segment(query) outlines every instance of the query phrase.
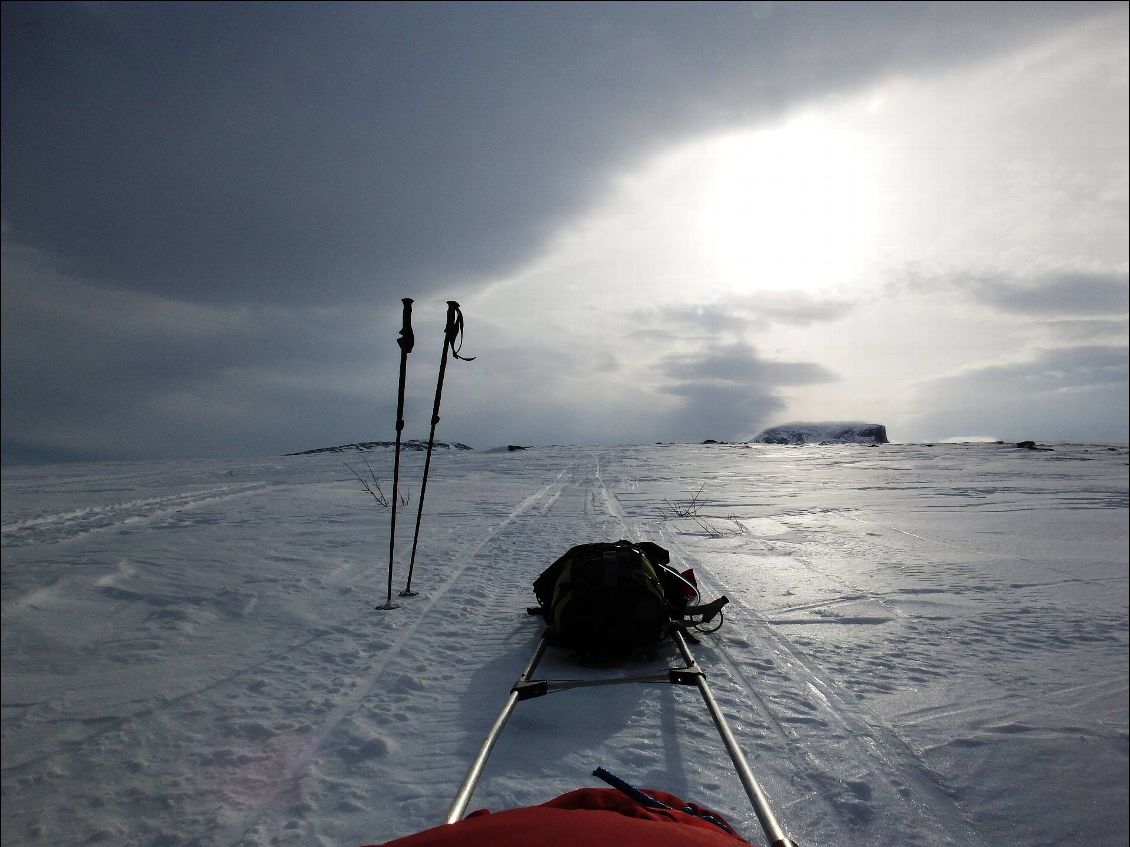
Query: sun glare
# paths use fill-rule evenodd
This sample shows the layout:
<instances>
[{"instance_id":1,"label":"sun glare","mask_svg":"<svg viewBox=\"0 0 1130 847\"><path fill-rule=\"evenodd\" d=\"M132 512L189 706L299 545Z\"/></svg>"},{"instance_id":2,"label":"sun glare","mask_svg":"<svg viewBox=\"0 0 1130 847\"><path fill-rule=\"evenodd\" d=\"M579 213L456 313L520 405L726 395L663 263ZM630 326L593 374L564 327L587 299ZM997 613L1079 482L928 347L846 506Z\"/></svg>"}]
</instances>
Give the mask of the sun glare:
<instances>
[{"instance_id":1,"label":"sun glare","mask_svg":"<svg viewBox=\"0 0 1130 847\"><path fill-rule=\"evenodd\" d=\"M559 229L546 251L518 273L500 280L489 289L493 308L520 312L537 308L560 316L593 309L609 314L638 307L640 301L688 303L704 308L711 303L756 292L799 290L818 294L867 283L896 235L889 222L880 224L897 194L882 178L890 169L883 161L875 125L865 103L855 99L757 130L747 129L697 138L666 150L619 174L603 202ZM576 320L589 325L593 317L587 312ZM483 294L475 305L487 309Z\"/></svg>"},{"instance_id":2,"label":"sun glare","mask_svg":"<svg viewBox=\"0 0 1130 847\"><path fill-rule=\"evenodd\" d=\"M711 142L709 175L700 220L700 242L714 266L719 282L738 291L773 289L822 289L849 282L876 250L874 226L875 191L871 152L856 136L837 126L831 118L809 115L773 129L730 134Z\"/></svg>"}]
</instances>

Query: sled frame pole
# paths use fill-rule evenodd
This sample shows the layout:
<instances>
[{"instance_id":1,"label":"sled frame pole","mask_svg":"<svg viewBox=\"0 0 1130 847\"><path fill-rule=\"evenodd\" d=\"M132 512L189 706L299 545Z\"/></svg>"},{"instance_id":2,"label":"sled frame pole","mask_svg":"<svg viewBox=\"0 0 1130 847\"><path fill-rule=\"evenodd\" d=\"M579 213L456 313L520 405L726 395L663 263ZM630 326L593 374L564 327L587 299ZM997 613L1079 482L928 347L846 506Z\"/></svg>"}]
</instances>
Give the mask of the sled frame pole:
<instances>
[{"instance_id":1,"label":"sled frame pole","mask_svg":"<svg viewBox=\"0 0 1130 847\"><path fill-rule=\"evenodd\" d=\"M634 682L666 682L676 685L696 685L731 759L733 765L768 840L768 847L798 847L788 836L778 822L707 682L705 674L697 663L682 632L675 629L671 635L685 663L685 667L669 668L666 676L637 676L599 681L594 684L614 684ZM558 691L582 687L576 680L557 680L531 679L548 646L547 636L543 634L533 655L512 688L507 700L483 742L464 778L444 823L452 824L461 820L490 755L518 702Z\"/></svg>"},{"instance_id":2,"label":"sled frame pole","mask_svg":"<svg viewBox=\"0 0 1130 847\"><path fill-rule=\"evenodd\" d=\"M789 839L773 814L766 796L757 782L706 680L705 675L698 666L682 633L676 630L673 634L675 642L687 665L680 682L697 686L724 744L771 847L796 847L795 842Z\"/></svg>"},{"instance_id":3,"label":"sled frame pole","mask_svg":"<svg viewBox=\"0 0 1130 847\"><path fill-rule=\"evenodd\" d=\"M444 822L450 824L458 822L463 817L472 794L485 767L487 760L519 700L529 697L525 693L525 686L530 682L530 678L544 654L547 646L547 638L543 635L532 657L525 667L511 691L510 695L483 742L459 788L453 803Z\"/></svg>"}]
</instances>

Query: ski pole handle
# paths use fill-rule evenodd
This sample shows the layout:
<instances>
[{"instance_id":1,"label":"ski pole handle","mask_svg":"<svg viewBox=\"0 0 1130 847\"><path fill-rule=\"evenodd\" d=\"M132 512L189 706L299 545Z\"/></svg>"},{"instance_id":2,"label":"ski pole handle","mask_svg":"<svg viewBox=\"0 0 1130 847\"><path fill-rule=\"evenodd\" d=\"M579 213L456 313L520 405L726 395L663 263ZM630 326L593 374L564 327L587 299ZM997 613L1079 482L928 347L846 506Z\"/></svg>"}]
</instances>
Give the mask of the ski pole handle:
<instances>
[{"instance_id":1,"label":"ski pole handle","mask_svg":"<svg viewBox=\"0 0 1130 847\"><path fill-rule=\"evenodd\" d=\"M461 312L459 303L450 299L447 303L447 310L445 330L445 342L448 348L458 357L456 350L456 343L461 327L462 319Z\"/></svg>"},{"instance_id":2,"label":"ski pole handle","mask_svg":"<svg viewBox=\"0 0 1130 847\"><path fill-rule=\"evenodd\" d=\"M414 335L411 324L411 319L413 298L402 298L403 308L402 325L397 342L404 353L410 353L414 345Z\"/></svg>"}]
</instances>

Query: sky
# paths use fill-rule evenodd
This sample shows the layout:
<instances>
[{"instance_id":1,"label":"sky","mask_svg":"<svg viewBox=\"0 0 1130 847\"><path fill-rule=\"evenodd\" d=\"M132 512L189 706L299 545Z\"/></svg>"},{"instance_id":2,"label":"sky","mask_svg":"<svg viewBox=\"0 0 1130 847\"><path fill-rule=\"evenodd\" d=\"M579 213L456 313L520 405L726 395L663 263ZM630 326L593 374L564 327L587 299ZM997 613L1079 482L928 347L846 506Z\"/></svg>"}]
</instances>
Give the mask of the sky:
<instances>
[{"instance_id":1,"label":"sky","mask_svg":"<svg viewBox=\"0 0 1130 847\"><path fill-rule=\"evenodd\" d=\"M2 434L4 463L269 455L395 436L401 297L414 298L415 347L408 358L405 437L427 437L440 362L447 300L463 305L467 362L448 361L436 437L485 449L505 444L608 444L747 439L765 427L798 420L885 423L894 442L958 438L1125 443L1128 438L1128 5L1124 3L4 3L2 9Z\"/></svg>"}]
</instances>

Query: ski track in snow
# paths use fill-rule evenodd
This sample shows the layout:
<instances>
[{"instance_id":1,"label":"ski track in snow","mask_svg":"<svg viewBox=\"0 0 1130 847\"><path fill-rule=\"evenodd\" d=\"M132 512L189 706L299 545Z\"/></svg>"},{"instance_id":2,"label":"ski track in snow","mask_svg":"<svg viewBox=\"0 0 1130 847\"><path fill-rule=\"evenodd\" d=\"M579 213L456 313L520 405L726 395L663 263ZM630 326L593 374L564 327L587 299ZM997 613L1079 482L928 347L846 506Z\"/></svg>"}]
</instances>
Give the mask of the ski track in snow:
<instances>
[{"instance_id":1,"label":"ski track in snow","mask_svg":"<svg viewBox=\"0 0 1130 847\"><path fill-rule=\"evenodd\" d=\"M63 543L80 539L88 534L129 527L227 499L262 493L266 487L263 483L244 483L109 504L88 507L56 514L42 515L15 521L0 528L3 546L18 546L29 544Z\"/></svg>"},{"instance_id":2,"label":"ski track in snow","mask_svg":"<svg viewBox=\"0 0 1130 847\"><path fill-rule=\"evenodd\" d=\"M812 789L807 801L829 803L848 829L869 825L876 815L875 807L895 807L904 802L919 808L921 819L902 822L903 828L887 832L885 837L903 845L983 844L952 799L943 781L883 720L852 703L850 697L768 621L743 604L741 611L755 622L749 639L764 658L759 662L737 659L726 649L716 651L735 678L739 680L758 709L770 715L799 774L805 776ZM807 751L789 727L797 725L817 729L836 742L815 754ZM758 680L764 678L766 670L784 667L784 692L777 691L772 699L758 695ZM689 557L684 560L706 576L702 583L723 594L725 587L704 567ZM860 619L847 618L846 623L858 624Z\"/></svg>"},{"instance_id":3,"label":"ski track in snow","mask_svg":"<svg viewBox=\"0 0 1130 847\"><path fill-rule=\"evenodd\" d=\"M1082 739L1102 754L1097 780L1126 744L1126 671L1103 679L1047 676L1039 711L1004 668L1062 654L1064 668L1079 650L1113 652L1124 664L1126 609L1110 603L1082 611L1092 592L1125 592L1126 575L1021 549L1020 535L1001 536L994 522L958 540L914 508L896 506L890 518L880 497L865 512L852 503L851 486L860 472L886 497L900 497L897 460L837 448L806 451L803 461L818 468L811 477L790 477L799 455L788 451L559 449L543 456L457 456L434 467L414 585L421 595L383 612L388 516L369 508L336 463L323 457L191 472L192 485L141 475L58 479L38 496L33 479L4 480L22 513L4 513L4 844L77 843L262 846L369 844L441 822L465 769L535 645L541 621L524 615L534 578L572 544L621 538L655 540L672 551L674 563L695 568L706 597L726 593L732 599L720 631L692 648L778 816L799 844L993 844L1014 830L1007 780L982 765L984 754L1038 744L1059 756L1065 742ZM583 784L598 764L641 784L674 791L726 812L753 841L763 837L697 690L661 685L590 688L521 703L487 766L470 808L536 804ZM1018 521L1041 495L1041 480L986 466L1005 486L974 483L959 454L950 464L929 455L933 486L944 491L947 472L991 507L1014 501ZM1072 503L1072 531L1092 535L1124 500L1124 471L1056 492L1051 504ZM947 678L977 667L966 652L992 669L964 698L945 695ZM550 650L539 676L604 676L617 670L576 668ZM703 511L692 520L661 512L665 503L684 501L705 480ZM137 491L112 503L74 505L79 492ZM636 671L676 660L666 647ZM235 478L225 486L198 482L213 472ZM408 550L398 542L397 579L402 581ZM1070 474L1048 478L1050 486L1076 485ZM955 650L940 655L932 645L949 638ZM970 767L990 785L986 790L966 775Z\"/></svg>"},{"instance_id":4,"label":"ski track in snow","mask_svg":"<svg viewBox=\"0 0 1130 847\"><path fill-rule=\"evenodd\" d=\"M428 614L493 538L528 512L539 513L551 507L562 487L555 481L525 498L485 534L419 609L422 598L404 601L402 610L375 613L369 605L363 612L330 626L311 628L310 635L177 696L162 695L118 703L129 710L122 715L91 718L53 717L54 703L5 701L6 727L36 723L54 729L54 750L17 761L5 755L4 779L31 785L42 778L24 775L75 758L92 762L112 749L144 749L152 730L149 724L169 722L196 735L196 764L215 779L221 813L212 820L197 820L186 814L177 823L190 834L185 843L255 843L264 817L303 815L302 784L314 763L328 751L356 766L380 748L380 734L352 746L339 738L339 725L348 722L419 629L436 623ZM15 524L10 529L61 525L67 529L50 537L41 532L40 542L52 543L60 536L69 540L85 534L93 515L103 528L133 524L186 506L189 498L178 496L141 499L112 507L92 507ZM259 710L275 713L264 719L224 719L224 700L239 702L239 689L261 695L288 673L280 665L304 672L303 682L280 708ZM42 611L51 601L64 602L58 580L51 588L34 590L12 604L13 610ZM136 569L120 564L115 573L92 579L67 579L67 588L107 589L133 575ZM412 614L412 622L390 641L383 637L387 615ZM234 495L228 487L195 497L194 503L214 502ZM320 839L308 826L286 821L281 827L290 837L301 833ZM374 584L374 572L343 570L351 579ZM241 751L241 741L272 749L253 755ZM122 833L113 827L92 840L116 840ZM381 657L376 665L356 675L369 654ZM133 789L133 805L146 805L144 789ZM126 753L127 769L142 770L143 763ZM172 829L158 834L156 841L177 841ZM416 685L401 673L397 685L413 690ZM6 719L18 709L22 712L11 723ZM311 692L324 692L320 700L310 698ZM194 727L203 723L217 724L217 728ZM31 833L40 832L41 824L32 824ZM336 665L343 674L326 673ZM259 489L250 485L241 494ZM201 739L221 739L218 744Z\"/></svg>"},{"instance_id":5,"label":"ski track in snow","mask_svg":"<svg viewBox=\"0 0 1130 847\"><path fill-rule=\"evenodd\" d=\"M873 805L888 806L910 801L929 817L929 829L922 820L914 821L912 828L886 833L889 842L910 845L983 845L945 791L937 775L883 722L849 704L847 695L828 679L791 642L745 604L732 600L725 610L726 621L717 637L709 637L696 656L712 681L712 659L720 660L729 684L726 697L743 699L748 713L765 721L756 747L767 757L785 755L795 780L806 782L803 796L784 805L793 812L817 803L839 817L847 829L868 825L875 816ZM664 526L648 534L646 522L631 519L615 494L601 481L601 496L633 540L658 540L669 549L680 570L693 567L706 598L726 594L726 586ZM812 725L833 736L844 749L834 762L826 749L819 758L803 749L790 725ZM740 658L728 646L733 631L746 633L737 643L741 648ZM794 822L793 834L804 831L805 820ZM766 679L772 677L775 685L764 693ZM746 832L751 832L757 821L746 820ZM729 711L739 714L734 703L728 701ZM778 760L774 768L780 774L783 770Z\"/></svg>"},{"instance_id":6,"label":"ski track in snow","mask_svg":"<svg viewBox=\"0 0 1130 847\"><path fill-rule=\"evenodd\" d=\"M784 535L757 545L776 554L783 550L790 561L819 576L818 584L840 589L823 600L776 608L772 615L761 614L739 599L737 604L756 625L731 617L718 636L718 657L740 683L755 712L763 713L784 740L781 749L792 753L793 770L810 782L813 802L831 801L846 830L862 837L869 830L879 841L914 844L985 843L976 830L970 807L957 802L963 792L932 766L926 755L939 749L937 745L912 746L899 730L915 723L900 716L897 727L864 704L856 691L846 689L820 666L828 657L815 661L807 648L785 636L782 626L799 625L811 633L813 626L826 625L842 632L844 627L949 618L901 609L909 599L952 593L952 588L904 587L878 593L819 565L819 560L805 555L805 544ZM625 525L637 529L644 525L628 516L647 510L668 515L661 540L686 564L694 566L714 593L732 593L701 557L704 545L728 545L731 533L748 546L746 521L718 512L675 522L670 509L659 509L672 500L631 491L632 512L620 505L613 508ZM1069 620L1071 636L1049 639L1046 620L1023 619L1030 609L1002 609L993 627L997 641L1002 624L1022 633L1012 641L1019 652L1087 641L1125 643L1125 612L1110 621ZM865 520L852 509L779 510L780 528L817 527L826 520L847 519L910 538L932 549L946 549L977 558L986 555L969 544L958 544L869 518ZM1028 566L1066 578L1007 584L1007 589L1064 585L1118 588L1126 583L1123 575L1086 579L1029 557L1012 555L1011 566ZM997 720L997 724L944 743L975 749L987 733L1036 737L1036 728ZM1042 730L1046 738L1097 737L1109 742L1112 731L1053 723ZM874 819L876 809L898 808L901 804L918 810L911 819L887 825ZM789 685L764 692L766 673L788 668ZM909 679L924 681L939 674L927 662L909 666ZM751 634L735 656L723 646L734 641L732 623ZM836 607L862 604L882 610L880 615L852 615L836 611ZM1104 508L1122 498L1103 493L1075 500ZM1102 689L1107 698L1125 697L1125 676ZM995 718L1008 706L1024 708L1012 695L992 703ZM803 813L798 815L793 833L819 830L818 821L806 821ZM798 728L822 733L820 745L807 744ZM790 800L787 809L811 813L813 803ZM933 717L973 717L964 710L935 711ZM875 551L852 550L853 559L867 561ZM980 650L983 636L968 635L969 646ZM1116 720L1112 734L1125 740L1124 725ZM991 585L968 586L979 594L992 589ZM750 661L750 652L765 657L765 663ZM810 612L807 617L794 618L783 613ZM687 495L702 492L692 483ZM832 535L820 543L840 543ZM884 659L882 667L895 668Z\"/></svg>"},{"instance_id":7,"label":"ski track in snow","mask_svg":"<svg viewBox=\"0 0 1130 847\"><path fill-rule=\"evenodd\" d=\"M356 683L351 692L330 709L313 732L308 733L304 752L290 766L279 781L276 788L247 816L228 831L217 836L218 843L238 843L255 830L264 814L272 808L283 793L295 789L295 782L303 778L319 752L325 748L344 720L354 717L364 702L373 695L390 665L398 660L422 626L434 625L433 609L460 580L466 569L493 540L510 525L529 513L540 515L550 508L560 495L562 487L561 478L567 473L563 470L553 482L521 501L499 525L487 533L466 555L462 564L451 570L440 585L428 595L421 609L413 610L415 617L386 648L370 674ZM348 760L366 758L368 754L380 755L384 747L369 741L359 741L359 750L344 756ZM405 598L392 601L401 604L401 609L377 610L384 614L408 613L406 608L416 598ZM415 684L406 676L400 683L413 690ZM306 827L306 834L313 838L319 838L313 827Z\"/></svg>"}]
</instances>

